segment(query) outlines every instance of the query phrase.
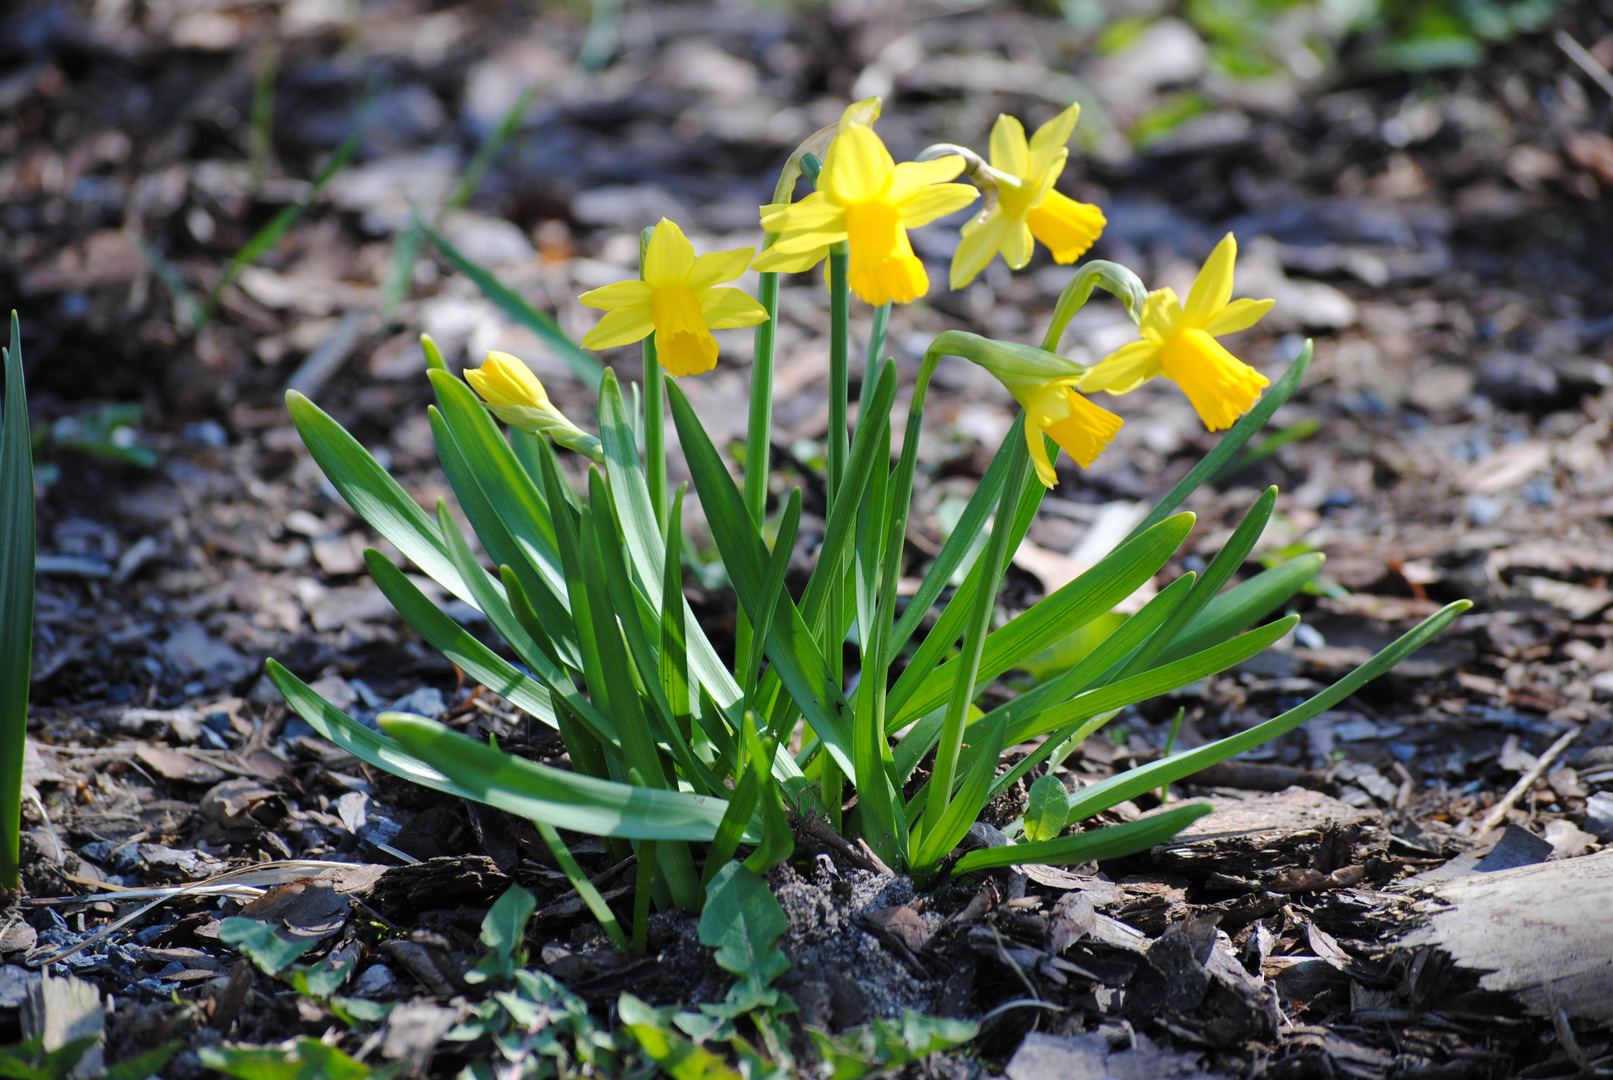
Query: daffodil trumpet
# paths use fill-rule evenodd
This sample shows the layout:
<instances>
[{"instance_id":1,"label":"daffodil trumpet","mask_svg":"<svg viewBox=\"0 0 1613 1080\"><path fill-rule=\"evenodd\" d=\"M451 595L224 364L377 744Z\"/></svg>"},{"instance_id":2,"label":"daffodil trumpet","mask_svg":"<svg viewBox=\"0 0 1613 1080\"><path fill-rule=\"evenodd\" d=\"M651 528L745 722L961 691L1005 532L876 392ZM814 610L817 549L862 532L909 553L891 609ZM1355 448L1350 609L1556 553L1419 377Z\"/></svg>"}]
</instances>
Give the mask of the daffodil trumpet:
<instances>
[{"instance_id":1,"label":"daffodil trumpet","mask_svg":"<svg viewBox=\"0 0 1613 1080\"><path fill-rule=\"evenodd\" d=\"M1080 379L1079 388L1084 392L1104 391L1116 395L1123 395L1161 374L1179 385L1210 432L1226 429L1251 408L1270 381L1222 347L1215 337L1252 327L1273 305L1274 300L1232 299L1236 241L1230 232L1221 240L1198 273L1185 303L1169 287L1149 292L1143 305L1138 327L1142 339L1117 349Z\"/></svg>"}]
</instances>

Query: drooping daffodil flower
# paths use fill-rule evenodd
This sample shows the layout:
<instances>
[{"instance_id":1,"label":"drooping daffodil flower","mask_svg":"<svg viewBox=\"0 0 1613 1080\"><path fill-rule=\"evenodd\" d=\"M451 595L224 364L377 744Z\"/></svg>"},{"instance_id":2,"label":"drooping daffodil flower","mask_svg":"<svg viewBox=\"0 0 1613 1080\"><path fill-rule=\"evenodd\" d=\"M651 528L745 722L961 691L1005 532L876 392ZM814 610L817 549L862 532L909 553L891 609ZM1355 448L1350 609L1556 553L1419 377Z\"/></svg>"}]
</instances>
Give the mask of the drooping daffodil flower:
<instances>
[{"instance_id":1,"label":"drooping daffodil flower","mask_svg":"<svg viewBox=\"0 0 1613 1080\"><path fill-rule=\"evenodd\" d=\"M602 460L599 439L578 428L554 406L540 380L522 360L506 352L490 351L481 367L464 371L465 378L494 415L512 427L536 435L544 436L596 460Z\"/></svg>"},{"instance_id":2,"label":"drooping daffodil flower","mask_svg":"<svg viewBox=\"0 0 1613 1080\"><path fill-rule=\"evenodd\" d=\"M1068 154L1067 143L1076 124L1081 106L1074 104L1037 129L1028 142L1019 120L999 114L990 135L990 166L998 181L999 194L995 206L965 224L951 265L950 284L954 290L967 285L1000 251L1010 268L1020 270L1030 261L1037 240L1047 246L1058 264L1072 263L1089 249L1101 233L1107 219L1098 207L1071 199L1053 188L1064 168Z\"/></svg>"},{"instance_id":3,"label":"drooping daffodil flower","mask_svg":"<svg viewBox=\"0 0 1613 1080\"><path fill-rule=\"evenodd\" d=\"M837 135L827 149L818 181L818 190L799 201L764 214L761 223L766 231L781 235L754 263L757 271L804 271L838 242L846 241L849 251L847 281L852 292L869 305L910 302L928 291L929 281L922 263L914 254L906 232L966 206L978 194L970 185L947 183L962 171L964 160L954 157L896 164L878 136L868 126L853 122Z\"/></svg>"},{"instance_id":4,"label":"drooping daffodil flower","mask_svg":"<svg viewBox=\"0 0 1613 1080\"><path fill-rule=\"evenodd\" d=\"M718 345L710 330L754 326L769 317L762 305L738 289L715 287L742 276L755 251L748 247L696 256L692 245L676 224L663 217L655 227L645 250L642 280L620 282L583 293L580 303L608 312L582 340L584 348L602 349L636 342L654 334L658 361L671 375L684 376L710 371L717 362Z\"/></svg>"},{"instance_id":5,"label":"drooping daffodil flower","mask_svg":"<svg viewBox=\"0 0 1613 1080\"><path fill-rule=\"evenodd\" d=\"M1229 427L1253 405L1270 381L1226 350L1215 337L1252 327L1274 304L1272 299L1230 301L1237 242L1230 233L1221 240L1199 272L1184 305L1170 287L1149 292L1140 319L1141 340L1121 347L1095 366L1078 382L1082 392L1106 391L1117 395L1126 393L1161 374L1179 384L1207 428L1215 432Z\"/></svg>"},{"instance_id":6,"label":"drooping daffodil flower","mask_svg":"<svg viewBox=\"0 0 1613 1080\"><path fill-rule=\"evenodd\" d=\"M1057 477L1042 436L1049 436L1083 468L1089 467L1118 433L1123 422L1120 417L1086 399L1074 389L1087 369L1057 354L1033 347L992 341L989 350L970 357L998 378L1024 409L1026 416L1025 431L1029 456L1040 481L1049 489L1056 485Z\"/></svg>"}]
</instances>

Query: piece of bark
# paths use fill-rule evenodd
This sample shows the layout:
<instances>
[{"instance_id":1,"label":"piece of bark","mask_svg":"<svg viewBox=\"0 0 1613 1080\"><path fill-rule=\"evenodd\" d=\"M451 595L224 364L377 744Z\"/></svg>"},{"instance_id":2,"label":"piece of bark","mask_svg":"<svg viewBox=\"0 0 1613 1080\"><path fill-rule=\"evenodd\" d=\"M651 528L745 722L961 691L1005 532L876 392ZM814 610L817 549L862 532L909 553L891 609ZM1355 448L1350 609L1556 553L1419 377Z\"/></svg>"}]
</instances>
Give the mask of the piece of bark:
<instances>
[{"instance_id":1,"label":"piece of bark","mask_svg":"<svg viewBox=\"0 0 1613 1080\"><path fill-rule=\"evenodd\" d=\"M73 1080L102 1076L105 1071L103 1050L104 1034L104 1017L99 989L95 984L72 977L56 978L48 975L27 985L22 1005L21 1016L24 1035L30 1038L40 1038L45 1051L53 1051L76 1039L93 1036L98 1041L86 1050L67 1074Z\"/></svg>"},{"instance_id":2,"label":"piece of bark","mask_svg":"<svg viewBox=\"0 0 1613 1080\"><path fill-rule=\"evenodd\" d=\"M1612 850L1577 858L1547 862L1489 873L1479 873L1436 884L1427 893L1426 922L1396 944L1401 949L1434 948L1449 957L1457 967L1478 973L1481 989L1511 994L1535 1015L1548 1016L1561 1007L1572 1018L1613 1022L1613 909L1606 900L1613 890L1613 854Z\"/></svg>"},{"instance_id":3,"label":"piece of bark","mask_svg":"<svg viewBox=\"0 0 1613 1080\"><path fill-rule=\"evenodd\" d=\"M1346 850L1322 851L1331 834L1359 829L1374 821L1377 815L1349 805L1320 792L1291 786L1282 792L1243 799L1218 797L1206 800L1215 808L1147 857L1157 868L1191 874L1219 873L1240 876L1259 876L1307 864L1327 875L1341 862L1361 861L1361 852L1349 850L1354 844L1332 845ZM1367 847L1382 847L1383 838L1366 829ZM1314 866L1313 857L1327 865Z\"/></svg>"}]
</instances>

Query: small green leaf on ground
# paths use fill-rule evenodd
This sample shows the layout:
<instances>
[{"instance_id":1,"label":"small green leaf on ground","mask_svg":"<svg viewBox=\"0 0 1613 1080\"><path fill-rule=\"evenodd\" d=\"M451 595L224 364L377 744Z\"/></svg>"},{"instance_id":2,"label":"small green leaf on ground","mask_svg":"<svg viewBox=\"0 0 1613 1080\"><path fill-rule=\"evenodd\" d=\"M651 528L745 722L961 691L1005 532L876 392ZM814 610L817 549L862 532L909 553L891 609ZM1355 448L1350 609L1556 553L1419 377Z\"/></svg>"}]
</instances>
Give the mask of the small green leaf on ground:
<instances>
[{"instance_id":1,"label":"small green leaf on ground","mask_svg":"<svg viewBox=\"0 0 1613 1080\"><path fill-rule=\"evenodd\" d=\"M773 943L788 929L788 919L764 880L735 861L720 869L710 884L698 931L702 944L717 948L716 961L721 967L758 988L766 987L789 967L789 960Z\"/></svg>"}]
</instances>

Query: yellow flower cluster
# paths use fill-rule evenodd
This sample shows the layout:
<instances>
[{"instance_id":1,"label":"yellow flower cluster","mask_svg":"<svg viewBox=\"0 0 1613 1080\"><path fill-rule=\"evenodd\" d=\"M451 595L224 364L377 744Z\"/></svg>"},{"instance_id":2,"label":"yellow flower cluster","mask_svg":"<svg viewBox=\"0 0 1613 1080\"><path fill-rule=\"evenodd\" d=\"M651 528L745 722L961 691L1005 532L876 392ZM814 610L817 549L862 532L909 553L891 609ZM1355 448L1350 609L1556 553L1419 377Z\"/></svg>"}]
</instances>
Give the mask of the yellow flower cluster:
<instances>
[{"instance_id":1,"label":"yellow flower cluster","mask_svg":"<svg viewBox=\"0 0 1613 1080\"><path fill-rule=\"evenodd\" d=\"M802 272L844 245L848 288L870 305L912 302L928 293L929 277L906 232L967 207L979 194L975 186L952 182L972 164L970 177L996 199L964 224L948 277L953 290L967 285L1000 253L1012 270L1027 266L1039 240L1059 264L1073 263L1093 245L1107 223L1100 208L1071 199L1054 189L1066 163L1080 107L1072 105L1027 137L1018 119L1000 115L991 132L989 164L958 148L941 148L935 159L897 163L867 122L878 112L853 105L829 141L813 193L796 202L761 206L761 225L771 241L759 255L746 248L699 255L675 223L662 218L647 244L641 280L625 281L583 293L580 303L607 312L581 344L600 350L653 337L659 362L671 375L684 376L712 370L719 356L713 329L753 326L769 318L763 306L736 288L718 288L746 272ZM1123 394L1160 375L1178 383L1209 430L1225 429L1251 408L1268 381L1221 346L1216 337L1252 326L1272 305L1272 300L1231 300L1236 243L1229 233L1204 264L1184 304L1169 287L1149 293L1140 316L1140 339L1117 350L1089 369L1046 353L1044 361L984 362L1026 410L1030 454L1040 480L1051 488L1057 480L1041 439L1045 433L1085 468L1118 433L1122 420L1076 392ZM564 422L525 367L503 354L493 354L484 368L467 375L498 416L533 431Z\"/></svg>"}]
</instances>

